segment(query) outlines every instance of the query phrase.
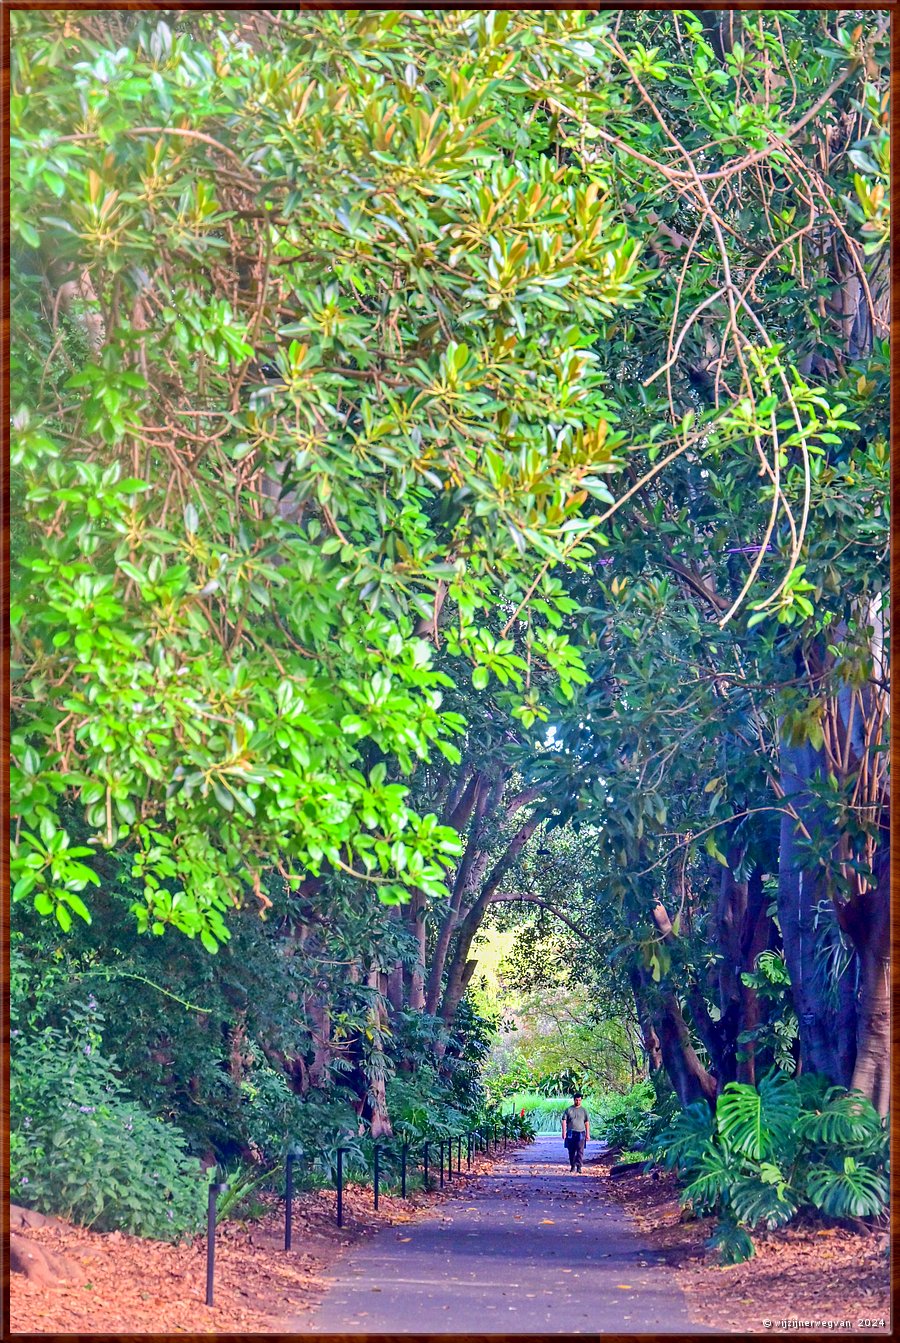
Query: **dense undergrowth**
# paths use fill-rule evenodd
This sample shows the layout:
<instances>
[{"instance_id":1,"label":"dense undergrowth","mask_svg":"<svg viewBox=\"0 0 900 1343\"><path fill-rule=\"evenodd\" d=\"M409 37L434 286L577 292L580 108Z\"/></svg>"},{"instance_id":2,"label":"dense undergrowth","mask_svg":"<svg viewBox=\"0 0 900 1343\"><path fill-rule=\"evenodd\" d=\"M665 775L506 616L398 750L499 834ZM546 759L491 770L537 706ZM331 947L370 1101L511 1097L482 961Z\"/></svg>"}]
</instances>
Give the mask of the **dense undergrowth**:
<instances>
[{"instance_id":1,"label":"dense undergrowth","mask_svg":"<svg viewBox=\"0 0 900 1343\"><path fill-rule=\"evenodd\" d=\"M716 1215L719 1221L709 1243L719 1249L722 1263L738 1263L755 1253L751 1233L755 1228L777 1229L803 1213L834 1219L872 1219L886 1213L889 1195L889 1135L887 1127L865 1096L831 1085L821 1076L806 1073L796 1080L773 1070L756 1087L732 1082L725 1088L713 1113L703 1101L689 1106L659 1137L653 1150L662 1164L677 1171L684 1186L681 1200L700 1216Z\"/></svg>"},{"instance_id":2,"label":"dense undergrowth","mask_svg":"<svg viewBox=\"0 0 900 1343\"><path fill-rule=\"evenodd\" d=\"M799 1216L844 1221L881 1219L887 1211L889 1195L889 1136L887 1126L864 1096L830 1084L820 1075L804 1074L795 1079L775 1069L756 1085L729 1083L713 1108L699 1101L679 1112L664 1088L658 1098L652 1082L645 1080L626 1093L587 1094L582 1100L590 1116L592 1138L607 1143L621 1162L648 1158L679 1175L683 1204L699 1217L713 1217L717 1220L709 1244L718 1250L722 1264L737 1263L754 1255L753 1230L779 1228ZM526 1112L538 1134L557 1133L571 1097L524 1091L509 1096L503 1108L513 1113Z\"/></svg>"},{"instance_id":3,"label":"dense undergrowth","mask_svg":"<svg viewBox=\"0 0 900 1343\"><path fill-rule=\"evenodd\" d=\"M211 1031L212 983L198 984L192 973L205 970L208 959L200 947L182 953L178 974L167 978L182 991L177 1000L152 979L152 960L134 955L119 966L131 979L91 974L91 955L54 945L38 924L29 943L13 934L11 1016L13 1046L10 1095L11 1195L14 1202L103 1231L120 1230L157 1239L174 1239L201 1229L208 1181L219 1170L231 1186L219 1207L220 1217L261 1213L258 1191L281 1192L285 1153L297 1154L294 1176L298 1189L333 1185L339 1146L343 1149L344 1176L348 1183L372 1181L373 1147L372 1127L362 1120L351 1072L336 1072L325 1086L299 1094L260 1049L249 1050L237 1078L228 1069L231 1039L224 1016ZM384 1063L394 1136L381 1144L385 1188L399 1181L399 1149L404 1142L420 1152L423 1139L435 1142L486 1127L500 1118L478 1083L487 1026L471 1013L466 1034L456 1038L442 1074L429 1055L429 1039L410 1032L392 1037ZM261 992L254 945L272 936L264 925L250 924L220 961L226 991ZM505 1119L509 1136L528 1136L532 1125L516 1116ZM127 1006L121 998L122 983L128 983Z\"/></svg>"}]
</instances>

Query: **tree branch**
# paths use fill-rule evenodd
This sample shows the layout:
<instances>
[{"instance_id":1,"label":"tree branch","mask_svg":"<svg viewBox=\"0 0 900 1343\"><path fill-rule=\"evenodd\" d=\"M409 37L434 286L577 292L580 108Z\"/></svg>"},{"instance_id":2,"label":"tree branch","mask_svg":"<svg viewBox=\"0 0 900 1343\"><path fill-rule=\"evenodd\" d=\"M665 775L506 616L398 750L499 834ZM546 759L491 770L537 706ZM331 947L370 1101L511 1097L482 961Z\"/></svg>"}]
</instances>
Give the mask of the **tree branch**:
<instances>
[{"instance_id":1,"label":"tree branch","mask_svg":"<svg viewBox=\"0 0 900 1343\"><path fill-rule=\"evenodd\" d=\"M581 931L574 922L548 902L531 893L497 893L490 899L490 904L521 902L537 905L551 913L571 930L579 939L588 945L593 945L593 940Z\"/></svg>"}]
</instances>

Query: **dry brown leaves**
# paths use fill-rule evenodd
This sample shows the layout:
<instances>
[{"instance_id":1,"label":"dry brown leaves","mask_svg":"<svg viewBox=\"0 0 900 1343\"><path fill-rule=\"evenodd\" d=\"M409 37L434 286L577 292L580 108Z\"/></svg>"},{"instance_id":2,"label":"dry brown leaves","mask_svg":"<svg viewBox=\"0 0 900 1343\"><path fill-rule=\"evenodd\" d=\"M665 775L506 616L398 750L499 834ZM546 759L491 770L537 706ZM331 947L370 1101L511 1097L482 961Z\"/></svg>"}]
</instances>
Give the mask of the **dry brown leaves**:
<instances>
[{"instance_id":1,"label":"dry brown leaves","mask_svg":"<svg viewBox=\"0 0 900 1343\"><path fill-rule=\"evenodd\" d=\"M781 1321L801 1320L830 1329L843 1320L867 1332L889 1332L890 1273L886 1234L861 1234L841 1228L799 1225L753 1235L757 1255L743 1264L726 1267L717 1264L717 1253L705 1247L714 1225L711 1221L682 1221L677 1182L672 1174L661 1174L655 1180L649 1172L609 1179L609 1164L596 1163L604 1194L622 1204L638 1224L648 1244L672 1269L685 1295L693 1322L728 1331L767 1332L766 1319L776 1328Z\"/></svg>"}]
</instances>

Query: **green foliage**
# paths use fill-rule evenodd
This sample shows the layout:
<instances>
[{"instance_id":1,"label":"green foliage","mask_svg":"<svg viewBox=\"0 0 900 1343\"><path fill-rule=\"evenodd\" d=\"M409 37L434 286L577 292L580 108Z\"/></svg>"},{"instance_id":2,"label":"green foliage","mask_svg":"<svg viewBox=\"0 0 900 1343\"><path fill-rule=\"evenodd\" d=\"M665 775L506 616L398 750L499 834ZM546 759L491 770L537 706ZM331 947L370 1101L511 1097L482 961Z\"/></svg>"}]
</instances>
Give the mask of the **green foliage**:
<instances>
[{"instance_id":1,"label":"green foliage","mask_svg":"<svg viewBox=\"0 0 900 1343\"><path fill-rule=\"evenodd\" d=\"M657 1094L651 1081L645 1080L638 1083L626 1093L606 1092L596 1098L593 1110L589 1110L592 1120L592 1131L595 1137L605 1141L613 1148L628 1148L642 1145L649 1141L658 1125Z\"/></svg>"},{"instance_id":2,"label":"green foliage","mask_svg":"<svg viewBox=\"0 0 900 1343\"><path fill-rule=\"evenodd\" d=\"M537 1134L551 1133L560 1131L562 1115L572 1102L571 1097L560 1098L556 1097L551 1098L534 1092L517 1092L501 1103L501 1110L509 1116L519 1115L523 1107ZM586 1096L584 1102L589 1114L593 1115L594 1096Z\"/></svg>"},{"instance_id":3,"label":"green foliage","mask_svg":"<svg viewBox=\"0 0 900 1343\"><path fill-rule=\"evenodd\" d=\"M793 1074L797 1066L793 1051L798 1034L798 1020L790 997L790 978L783 954L773 951L763 951L756 959L754 970L741 973L742 984L753 989L766 1010L761 1022L738 1035L738 1043L743 1046L752 1045L757 1052L770 1055L775 1066L783 1073ZM741 1054L741 1059L747 1059L746 1047Z\"/></svg>"},{"instance_id":4,"label":"green foliage","mask_svg":"<svg viewBox=\"0 0 900 1343\"><path fill-rule=\"evenodd\" d=\"M755 1255L755 1249L752 1239L746 1230L727 1218L723 1218L708 1242L711 1248L719 1249L720 1261L723 1265L731 1265L743 1262Z\"/></svg>"},{"instance_id":5,"label":"green foliage","mask_svg":"<svg viewBox=\"0 0 900 1343\"><path fill-rule=\"evenodd\" d=\"M583 1102L590 1116L592 1137L598 1141L604 1141L614 1148L642 1145L649 1141L659 1124L656 1096L652 1083L646 1080L637 1084L626 1093L586 1093ZM538 1133L558 1132L564 1112L572 1102L572 1096L556 1097L536 1092L516 1092L502 1103L502 1110L511 1117L518 1116L523 1108L528 1119Z\"/></svg>"},{"instance_id":6,"label":"green foliage","mask_svg":"<svg viewBox=\"0 0 900 1343\"><path fill-rule=\"evenodd\" d=\"M281 1165L260 1169L258 1164L241 1163L230 1169L226 1166L220 1173L222 1179L228 1186L226 1192L218 1196L216 1204L216 1215L217 1223L229 1220L257 1220L267 1212L267 1206L254 1197L255 1192L265 1186L272 1186L284 1170Z\"/></svg>"},{"instance_id":7,"label":"green foliage","mask_svg":"<svg viewBox=\"0 0 900 1343\"><path fill-rule=\"evenodd\" d=\"M790 1079L775 1071L762 1079L757 1088L737 1083L728 1083L717 1102L716 1115L718 1131L727 1145L741 1155L760 1162L786 1150L799 1115L800 1099Z\"/></svg>"},{"instance_id":8,"label":"green foliage","mask_svg":"<svg viewBox=\"0 0 900 1343\"><path fill-rule=\"evenodd\" d=\"M528 1113L522 1115L520 1111L514 1111L503 1118L506 1133L510 1140L532 1142L537 1133L533 1115Z\"/></svg>"},{"instance_id":9,"label":"green foliage","mask_svg":"<svg viewBox=\"0 0 900 1343\"><path fill-rule=\"evenodd\" d=\"M26 357L16 379L14 462L22 511L16 560L13 781L19 819L13 851L14 892L67 926L93 870L70 845L61 799L83 806L95 847L127 846L142 888L134 909L140 931L175 927L212 951L228 937L227 911L258 886L274 852L293 873L345 870L394 904L416 889L439 899L457 844L453 831L410 807L408 778L418 761L457 757L462 718L441 703L452 681L421 634L446 599L446 653L468 662L476 690L495 676L524 722L547 712L533 694L557 686L568 696L585 678L578 649L556 627L573 607L551 569L589 556L599 520L584 504L612 501L606 479L621 467L594 348L613 313L635 304L647 285L636 244L592 175L560 165L551 151L508 159L505 120L591 65L570 38L583 20L556 15L544 29L506 16L443 18L438 44L428 15L296 15L261 46L246 41L244 19L191 23L191 38L135 20L123 40L100 48L79 23L58 35L54 18L17 18L14 118L14 231L38 264L92 276L85 307L103 344L67 378L36 377ZM240 402L253 355L265 352L282 381ZM529 626L513 636L492 626L498 608L516 614L535 598ZM131 133L135 125L170 128L176 105L187 119L186 134ZM73 725L64 748L57 726Z\"/></svg>"},{"instance_id":10,"label":"green foliage","mask_svg":"<svg viewBox=\"0 0 900 1343\"><path fill-rule=\"evenodd\" d=\"M814 1210L834 1218L871 1217L886 1211L888 1196L888 1130L870 1103L859 1094L828 1086L824 1080L805 1076L803 1088L791 1077L773 1072L762 1079L758 1088L732 1082L719 1097L715 1117L704 1103L689 1107L657 1141L657 1156L667 1167L677 1170L684 1183L682 1201L703 1215L718 1214L720 1224L710 1244L720 1248L723 1263L736 1263L754 1252L748 1232L759 1226L775 1228L788 1223L800 1209Z\"/></svg>"},{"instance_id":11,"label":"green foliage","mask_svg":"<svg viewBox=\"0 0 900 1343\"><path fill-rule=\"evenodd\" d=\"M812 1203L826 1214L837 1217L869 1217L883 1212L888 1205L889 1187L886 1172L860 1164L853 1155L844 1155L842 1169L833 1164L813 1167L807 1175L807 1192Z\"/></svg>"},{"instance_id":12,"label":"green foliage","mask_svg":"<svg viewBox=\"0 0 900 1343\"><path fill-rule=\"evenodd\" d=\"M717 1118L689 1106L669 1147L698 1209L719 1214L723 1255L747 1253L749 1227L780 1224L798 1209L874 1209L884 1189L884 1132L858 1102L812 1078L794 1005L811 992L791 951L791 909L763 903L752 971L737 931L755 899L727 901L728 888L765 876L767 899L802 866L816 906L816 992L827 1007L854 953L839 931L866 918L886 808L886 583L889 353L884 311L889 185L886 21L810 11L744 16L730 52L710 44L710 14L369 11L200 14L16 12L11 79L13 587L11 605L14 999L19 1091L43 1114L75 1062L84 1151L118 1152L112 1130L120 1109L153 1151L164 1119L185 1136L168 1179L174 1223L190 1226L185 1150L214 1155L250 1184L298 1142L310 1156L303 1179L332 1179L337 1145L362 1180L381 1098L400 1138L460 1131L512 1090L585 1087L597 1137L635 1147L652 1141L675 1101L625 1089L639 1073L639 1016L677 1011L703 1066L802 1073L724 1090ZM389 1002L386 983L431 954L463 847L448 819L467 777L508 771L545 820L496 893L541 904L492 910L517 945L448 1019ZM808 749L824 762L790 803L805 836L788 846L778 753ZM510 984L552 1006L516 1058L501 1017ZM13 1128L15 1171L43 1180L49 1118L38 1141ZM106 1018L89 1055L69 1056L89 992ZM499 808L485 822L478 858L493 861L517 824ZM40 1195L93 1217L80 1187ZM567 1100L528 1105L528 1121L556 1123ZM673 920L663 938L651 912L662 898Z\"/></svg>"},{"instance_id":13,"label":"green foliage","mask_svg":"<svg viewBox=\"0 0 900 1343\"><path fill-rule=\"evenodd\" d=\"M184 1137L174 1125L156 1119L130 1099L110 1060L100 1052L100 1042L94 1030L65 1035L49 1028L24 1043L17 1043L12 1060L10 1098L11 1191L15 1200L40 1211L55 1213L101 1231L120 1230L167 1241L199 1230L205 1206L205 1183L197 1160L187 1155Z\"/></svg>"}]
</instances>

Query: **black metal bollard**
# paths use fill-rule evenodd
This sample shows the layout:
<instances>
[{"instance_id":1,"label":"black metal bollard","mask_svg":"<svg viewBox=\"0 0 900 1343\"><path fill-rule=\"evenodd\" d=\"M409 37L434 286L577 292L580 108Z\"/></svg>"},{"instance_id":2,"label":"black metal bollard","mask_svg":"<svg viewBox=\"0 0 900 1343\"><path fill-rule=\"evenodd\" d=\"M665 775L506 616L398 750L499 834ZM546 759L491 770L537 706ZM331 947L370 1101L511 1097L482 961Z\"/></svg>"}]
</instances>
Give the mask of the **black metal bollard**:
<instances>
[{"instance_id":1,"label":"black metal bollard","mask_svg":"<svg viewBox=\"0 0 900 1343\"><path fill-rule=\"evenodd\" d=\"M423 1144L423 1188L427 1193L428 1187L428 1151L429 1145L427 1141Z\"/></svg>"},{"instance_id":2,"label":"black metal bollard","mask_svg":"<svg viewBox=\"0 0 900 1343\"><path fill-rule=\"evenodd\" d=\"M444 1183L444 1145L442 1140L439 1144L439 1187L443 1189Z\"/></svg>"},{"instance_id":3,"label":"black metal bollard","mask_svg":"<svg viewBox=\"0 0 900 1343\"><path fill-rule=\"evenodd\" d=\"M453 1154L452 1151L452 1139L448 1139L446 1143L446 1154L447 1158L446 1165L446 1174L448 1182L452 1179Z\"/></svg>"},{"instance_id":4,"label":"black metal bollard","mask_svg":"<svg viewBox=\"0 0 900 1343\"><path fill-rule=\"evenodd\" d=\"M457 1139L457 1173L461 1175L462 1140L462 1136L460 1135Z\"/></svg>"},{"instance_id":5,"label":"black metal bollard","mask_svg":"<svg viewBox=\"0 0 900 1343\"><path fill-rule=\"evenodd\" d=\"M377 1143L374 1146L373 1178L374 1194L374 1208L377 1212L379 1206L380 1159L380 1149Z\"/></svg>"},{"instance_id":6,"label":"black metal bollard","mask_svg":"<svg viewBox=\"0 0 900 1343\"><path fill-rule=\"evenodd\" d=\"M284 1248L287 1252L292 1246L292 1211L293 1189L293 1163L295 1159L294 1155L288 1154L286 1158L285 1203L285 1219Z\"/></svg>"},{"instance_id":7,"label":"black metal bollard","mask_svg":"<svg viewBox=\"0 0 900 1343\"><path fill-rule=\"evenodd\" d=\"M401 1150L401 1197L405 1199L407 1195L407 1144L403 1143Z\"/></svg>"},{"instance_id":8,"label":"black metal bollard","mask_svg":"<svg viewBox=\"0 0 900 1343\"><path fill-rule=\"evenodd\" d=\"M467 1169L471 1168L472 1152L472 1136L471 1132L467 1134Z\"/></svg>"},{"instance_id":9,"label":"black metal bollard","mask_svg":"<svg viewBox=\"0 0 900 1343\"><path fill-rule=\"evenodd\" d=\"M206 1305L212 1308L214 1301L215 1230L216 1226L216 1203L218 1195L227 1191L228 1187L227 1182L210 1183L208 1197L207 1256Z\"/></svg>"},{"instance_id":10,"label":"black metal bollard","mask_svg":"<svg viewBox=\"0 0 900 1343\"><path fill-rule=\"evenodd\" d=\"M337 1148L337 1187L336 1216L337 1226L342 1228L343 1224L343 1149Z\"/></svg>"}]
</instances>

